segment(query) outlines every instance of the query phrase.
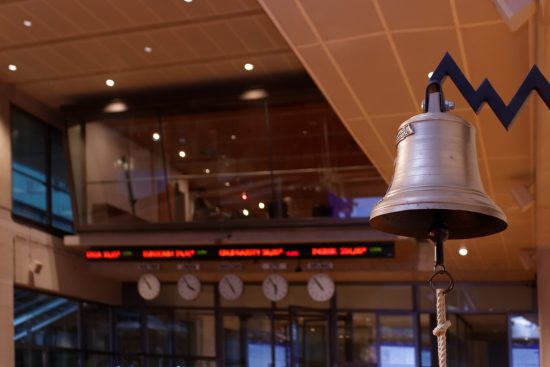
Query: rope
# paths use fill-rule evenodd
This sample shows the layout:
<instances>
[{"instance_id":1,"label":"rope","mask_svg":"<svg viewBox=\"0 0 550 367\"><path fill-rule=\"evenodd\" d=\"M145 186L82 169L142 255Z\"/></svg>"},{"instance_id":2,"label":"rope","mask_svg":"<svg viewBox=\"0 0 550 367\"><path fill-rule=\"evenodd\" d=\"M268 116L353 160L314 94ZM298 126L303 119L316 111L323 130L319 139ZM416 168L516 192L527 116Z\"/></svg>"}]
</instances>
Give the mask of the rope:
<instances>
[{"instance_id":1,"label":"rope","mask_svg":"<svg viewBox=\"0 0 550 367\"><path fill-rule=\"evenodd\" d=\"M433 335L437 336L438 346L438 351L439 367L447 367L446 348L446 333L447 329L451 326L451 322L446 319L445 289L438 288L436 291L437 301L436 300L437 318L437 325L433 331Z\"/></svg>"}]
</instances>

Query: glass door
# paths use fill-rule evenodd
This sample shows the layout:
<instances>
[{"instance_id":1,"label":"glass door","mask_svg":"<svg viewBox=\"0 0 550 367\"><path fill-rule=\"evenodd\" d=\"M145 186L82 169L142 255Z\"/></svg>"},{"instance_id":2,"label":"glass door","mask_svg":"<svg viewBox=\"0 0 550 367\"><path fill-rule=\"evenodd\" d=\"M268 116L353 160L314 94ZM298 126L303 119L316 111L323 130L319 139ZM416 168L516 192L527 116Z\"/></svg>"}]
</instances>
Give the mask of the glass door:
<instances>
[{"instance_id":1,"label":"glass door","mask_svg":"<svg viewBox=\"0 0 550 367\"><path fill-rule=\"evenodd\" d=\"M291 367L330 367L330 328L328 312L312 309L296 307L289 307L291 349L290 350Z\"/></svg>"}]
</instances>

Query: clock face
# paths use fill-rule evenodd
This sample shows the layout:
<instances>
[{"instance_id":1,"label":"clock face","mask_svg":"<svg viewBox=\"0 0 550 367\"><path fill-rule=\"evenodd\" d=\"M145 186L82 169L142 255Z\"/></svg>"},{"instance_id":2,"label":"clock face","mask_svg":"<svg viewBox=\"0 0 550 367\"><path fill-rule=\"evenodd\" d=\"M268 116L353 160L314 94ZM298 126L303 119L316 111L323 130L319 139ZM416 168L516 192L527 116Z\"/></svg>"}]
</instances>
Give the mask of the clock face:
<instances>
[{"instance_id":1,"label":"clock face","mask_svg":"<svg viewBox=\"0 0 550 367\"><path fill-rule=\"evenodd\" d=\"M271 301L276 302L281 300L287 295L288 289L288 283L286 279L282 276L278 274L269 274L264 280L262 284L262 289L265 297Z\"/></svg>"},{"instance_id":2,"label":"clock face","mask_svg":"<svg viewBox=\"0 0 550 367\"><path fill-rule=\"evenodd\" d=\"M335 285L333 281L328 274L323 273L319 273L314 275L309 279L307 287L310 297L314 300L319 302L323 302L328 300L334 295L335 289Z\"/></svg>"},{"instance_id":3,"label":"clock face","mask_svg":"<svg viewBox=\"0 0 550 367\"><path fill-rule=\"evenodd\" d=\"M201 289L201 283L199 279L195 275L191 274L185 274L180 277L177 285L177 289L179 294L183 299L188 300L193 300L197 298L200 293Z\"/></svg>"},{"instance_id":4,"label":"clock face","mask_svg":"<svg viewBox=\"0 0 550 367\"><path fill-rule=\"evenodd\" d=\"M138 291L141 296L142 297L147 300L151 300L155 298L160 294L161 284L158 278L154 274L148 273L144 274L139 278L137 288L138 286Z\"/></svg>"},{"instance_id":5,"label":"clock face","mask_svg":"<svg viewBox=\"0 0 550 367\"><path fill-rule=\"evenodd\" d=\"M236 300L241 296L244 288L242 280L238 276L234 274L226 274L220 281L218 285L219 291L222 296L226 299L231 301Z\"/></svg>"}]
</instances>

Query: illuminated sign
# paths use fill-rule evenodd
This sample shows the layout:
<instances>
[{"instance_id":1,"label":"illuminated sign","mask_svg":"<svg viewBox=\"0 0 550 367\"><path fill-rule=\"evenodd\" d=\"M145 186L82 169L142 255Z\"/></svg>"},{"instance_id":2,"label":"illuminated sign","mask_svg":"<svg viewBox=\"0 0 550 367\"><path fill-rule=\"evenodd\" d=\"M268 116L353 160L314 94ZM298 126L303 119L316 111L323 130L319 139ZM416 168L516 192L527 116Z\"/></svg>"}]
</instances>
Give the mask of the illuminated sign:
<instances>
[{"instance_id":1,"label":"illuminated sign","mask_svg":"<svg viewBox=\"0 0 550 367\"><path fill-rule=\"evenodd\" d=\"M94 248L86 251L85 257L91 261L120 261L169 260L175 261L182 260L222 260L233 259L237 260L254 259L271 259L269 260L296 258L302 259L325 258L394 258L394 243L383 242L381 243L347 243L325 244L295 244L273 245L219 245L179 246L131 247L116 247Z\"/></svg>"}]
</instances>

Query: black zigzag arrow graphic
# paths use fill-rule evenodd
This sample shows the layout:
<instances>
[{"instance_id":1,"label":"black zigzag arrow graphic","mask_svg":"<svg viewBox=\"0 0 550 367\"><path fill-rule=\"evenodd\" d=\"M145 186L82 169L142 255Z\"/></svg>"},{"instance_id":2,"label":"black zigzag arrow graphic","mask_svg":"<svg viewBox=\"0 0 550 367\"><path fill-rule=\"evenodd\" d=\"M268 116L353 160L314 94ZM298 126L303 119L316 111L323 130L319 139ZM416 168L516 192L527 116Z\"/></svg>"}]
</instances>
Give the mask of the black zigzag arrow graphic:
<instances>
[{"instance_id":1,"label":"black zigzag arrow graphic","mask_svg":"<svg viewBox=\"0 0 550 367\"><path fill-rule=\"evenodd\" d=\"M501 122L503 126L507 129L511 126L513 120L532 91L536 91L550 110L550 84L536 65L533 66L508 105L505 104L488 79L484 79L477 90L474 89L454 60L449 53L446 53L431 76L430 81L438 81L442 84L447 75L449 76L462 94L473 110L477 113L485 101L487 103Z\"/></svg>"}]
</instances>

